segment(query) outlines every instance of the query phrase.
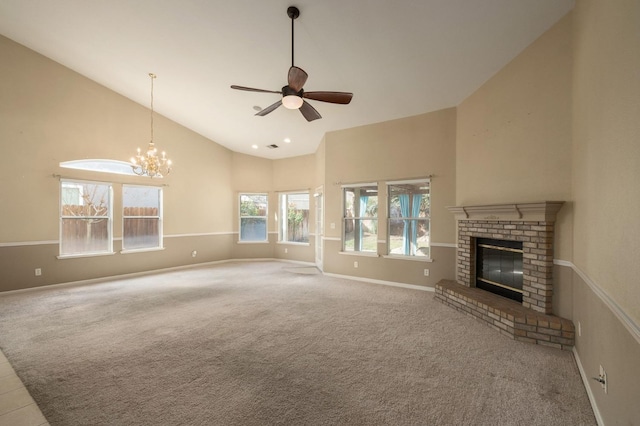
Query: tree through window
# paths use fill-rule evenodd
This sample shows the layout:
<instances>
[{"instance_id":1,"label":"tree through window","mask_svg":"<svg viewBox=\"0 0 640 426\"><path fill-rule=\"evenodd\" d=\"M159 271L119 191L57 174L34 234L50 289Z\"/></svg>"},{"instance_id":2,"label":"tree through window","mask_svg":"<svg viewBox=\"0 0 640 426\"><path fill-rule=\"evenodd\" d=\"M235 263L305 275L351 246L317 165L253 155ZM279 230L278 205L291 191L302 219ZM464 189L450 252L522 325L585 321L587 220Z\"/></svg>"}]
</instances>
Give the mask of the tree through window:
<instances>
[{"instance_id":1,"label":"tree through window","mask_svg":"<svg viewBox=\"0 0 640 426\"><path fill-rule=\"evenodd\" d=\"M309 192L306 193L286 193L280 194L279 236L279 241L284 242L309 243Z\"/></svg>"},{"instance_id":2,"label":"tree through window","mask_svg":"<svg viewBox=\"0 0 640 426\"><path fill-rule=\"evenodd\" d=\"M268 194L250 194L244 193L240 195L240 204L239 208L240 216L240 234L239 241L244 242L264 242L268 241L267 226Z\"/></svg>"},{"instance_id":3,"label":"tree through window","mask_svg":"<svg viewBox=\"0 0 640 426\"><path fill-rule=\"evenodd\" d=\"M112 253L112 188L110 184L102 183L61 180L60 211L60 256L106 253Z\"/></svg>"}]
</instances>

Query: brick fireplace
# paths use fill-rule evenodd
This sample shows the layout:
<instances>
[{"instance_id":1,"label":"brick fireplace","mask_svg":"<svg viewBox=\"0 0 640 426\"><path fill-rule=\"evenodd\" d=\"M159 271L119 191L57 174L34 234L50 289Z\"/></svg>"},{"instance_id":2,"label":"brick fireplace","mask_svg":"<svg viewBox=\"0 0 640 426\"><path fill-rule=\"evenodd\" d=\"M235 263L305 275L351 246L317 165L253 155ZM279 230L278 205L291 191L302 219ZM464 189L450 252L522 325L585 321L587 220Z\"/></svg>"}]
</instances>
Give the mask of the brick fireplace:
<instances>
[{"instance_id":1,"label":"brick fireplace","mask_svg":"<svg viewBox=\"0 0 640 426\"><path fill-rule=\"evenodd\" d=\"M436 285L436 298L452 307L483 320L493 327L516 339L563 348L572 347L574 338L573 322L552 315L553 279L553 247L556 215L564 202L547 201L535 203L520 203L493 205L448 207L456 216L458 225L457 282L443 280ZM480 239L502 240L521 243L522 262L521 275L521 304L476 287L476 242Z\"/></svg>"},{"instance_id":2,"label":"brick fireplace","mask_svg":"<svg viewBox=\"0 0 640 426\"><path fill-rule=\"evenodd\" d=\"M455 214L458 222L457 282L468 287L475 287L476 274L475 267L475 240L481 238L515 241L522 242L523 258L523 285L522 302L523 306L549 315L552 311L552 286L554 227L557 213L564 202L542 202L537 203L508 204L485 206L472 206L450 207L449 210Z\"/></svg>"}]
</instances>

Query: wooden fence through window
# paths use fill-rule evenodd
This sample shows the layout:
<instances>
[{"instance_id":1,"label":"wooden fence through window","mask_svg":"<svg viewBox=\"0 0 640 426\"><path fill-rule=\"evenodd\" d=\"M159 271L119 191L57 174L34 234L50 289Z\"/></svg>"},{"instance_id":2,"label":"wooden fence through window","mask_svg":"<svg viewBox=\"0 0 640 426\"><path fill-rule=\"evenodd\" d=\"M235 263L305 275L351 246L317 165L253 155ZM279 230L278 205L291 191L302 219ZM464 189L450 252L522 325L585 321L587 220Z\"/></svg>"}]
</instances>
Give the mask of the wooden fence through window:
<instances>
[{"instance_id":1,"label":"wooden fence through window","mask_svg":"<svg viewBox=\"0 0 640 426\"><path fill-rule=\"evenodd\" d=\"M61 254L103 251L107 250L109 242L108 225L108 216L100 215L100 211L85 205L63 205L62 215L68 217L62 219L61 239L62 243ZM158 207L125 207L123 221L123 236L134 238L139 237L157 239L159 232ZM100 216L98 217L86 217L88 216Z\"/></svg>"}]
</instances>

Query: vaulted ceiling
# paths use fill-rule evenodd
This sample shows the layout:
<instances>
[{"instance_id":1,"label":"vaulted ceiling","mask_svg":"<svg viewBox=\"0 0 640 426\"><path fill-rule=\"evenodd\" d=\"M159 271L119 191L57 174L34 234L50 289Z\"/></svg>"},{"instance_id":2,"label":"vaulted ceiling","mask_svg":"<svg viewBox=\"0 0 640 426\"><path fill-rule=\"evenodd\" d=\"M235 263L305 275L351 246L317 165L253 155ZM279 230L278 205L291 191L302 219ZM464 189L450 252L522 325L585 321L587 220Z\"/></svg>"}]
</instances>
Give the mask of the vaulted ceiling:
<instances>
[{"instance_id":1,"label":"vaulted ceiling","mask_svg":"<svg viewBox=\"0 0 640 426\"><path fill-rule=\"evenodd\" d=\"M457 105L574 7L574 0L377 0L355 1L333 0L173 0L0 0L0 33L143 105L150 106L149 71L158 75L154 83L154 110L233 151L274 159L313 153L326 132L410 116ZM350 106L309 101L324 118L308 123L298 111L281 108L262 118L253 114L277 101L280 95L230 90L232 84L274 90L284 87L291 62L291 21L285 12L290 5L298 6L301 15L295 22L295 64L310 74L304 89L354 92ZM266 148L275 143L279 149Z\"/></svg>"}]
</instances>

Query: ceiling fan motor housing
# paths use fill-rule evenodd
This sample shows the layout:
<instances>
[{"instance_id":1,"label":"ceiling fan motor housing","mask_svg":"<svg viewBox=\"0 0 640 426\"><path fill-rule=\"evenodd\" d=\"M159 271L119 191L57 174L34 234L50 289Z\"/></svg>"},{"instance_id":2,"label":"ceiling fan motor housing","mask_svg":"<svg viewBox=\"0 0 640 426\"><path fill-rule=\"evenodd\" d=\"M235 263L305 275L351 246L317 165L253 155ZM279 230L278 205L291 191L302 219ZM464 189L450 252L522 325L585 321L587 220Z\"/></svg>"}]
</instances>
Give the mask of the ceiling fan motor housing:
<instances>
[{"instance_id":1,"label":"ceiling fan motor housing","mask_svg":"<svg viewBox=\"0 0 640 426\"><path fill-rule=\"evenodd\" d=\"M294 90L294 89L287 85L282 88L282 93L283 97L286 96L295 95L301 97L303 96L304 90L302 89L301 88L298 92Z\"/></svg>"}]
</instances>

